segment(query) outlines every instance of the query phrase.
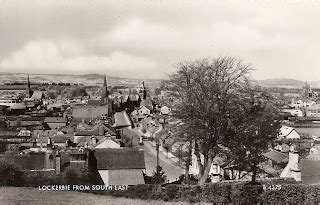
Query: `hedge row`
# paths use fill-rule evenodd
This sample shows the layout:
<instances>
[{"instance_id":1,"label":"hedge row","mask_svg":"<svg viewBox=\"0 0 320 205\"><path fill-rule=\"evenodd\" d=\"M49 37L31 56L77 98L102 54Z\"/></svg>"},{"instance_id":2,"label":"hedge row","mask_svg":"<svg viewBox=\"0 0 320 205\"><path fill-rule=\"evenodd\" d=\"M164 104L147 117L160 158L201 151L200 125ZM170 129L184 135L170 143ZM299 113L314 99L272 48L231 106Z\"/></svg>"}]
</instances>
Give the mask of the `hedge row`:
<instances>
[{"instance_id":1,"label":"hedge row","mask_svg":"<svg viewBox=\"0 0 320 205\"><path fill-rule=\"evenodd\" d=\"M148 200L180 201L219 203L223 204L227 203L248 204L255 204L260 203L267 204L274 203L272 204L287 203L293 204L310 203L316 203L320 202L320 185L290 184L282 184L281 189L273 190L264 189L263 185L253 185L242 183L218 183L214 184L207 184L203 186L185 185L169 185L164 188L158 185L154 185L148 184L129 187L127 191L97 191L92 193L98 194L109 195L117 197L136 198Z\"/></svg>"},{"instance_id":2,"label":"hedge row","mask_svg":"<svg viewBox=\"0 0 320 205\"><path fill-rule=\"evenodd\" d=\"M87 185L94 184L103 184L100 178L98 173L94 171L86 169L81 170L70 167L66 168L60 175L56 175L54 172L42 171L23 171L15 164L1 160L0 161L0 186L19 186L36 187L44 185L75 184Z\"/></svg>"}]
</instances>

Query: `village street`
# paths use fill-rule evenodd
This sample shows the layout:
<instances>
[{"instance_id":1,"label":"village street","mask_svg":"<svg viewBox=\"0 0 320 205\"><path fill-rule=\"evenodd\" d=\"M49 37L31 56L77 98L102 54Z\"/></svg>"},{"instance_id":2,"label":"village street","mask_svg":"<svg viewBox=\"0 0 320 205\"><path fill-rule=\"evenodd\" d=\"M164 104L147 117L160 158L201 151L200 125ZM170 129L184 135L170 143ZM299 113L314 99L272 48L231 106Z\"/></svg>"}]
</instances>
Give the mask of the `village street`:
<instances>
[{"instance_id":1,"label":"village street","mask_svg":"<svg viewBox=\"0 0 320 205\"><path fill-rule=\"evenodd\" d=\"M160 165L163 169L167 178L170 182L174 181L179 178L180 175L185 171L174 162L170 159L168 159L166 154L165 154L160 151L159 154L159 163ZM152 175L154 171L155 173L156 167L156 150L154 146L153 148L152 142L148 141L144 141L144 151L146 167L146 172L148 176Z\"/></svg>"}]
</instances>

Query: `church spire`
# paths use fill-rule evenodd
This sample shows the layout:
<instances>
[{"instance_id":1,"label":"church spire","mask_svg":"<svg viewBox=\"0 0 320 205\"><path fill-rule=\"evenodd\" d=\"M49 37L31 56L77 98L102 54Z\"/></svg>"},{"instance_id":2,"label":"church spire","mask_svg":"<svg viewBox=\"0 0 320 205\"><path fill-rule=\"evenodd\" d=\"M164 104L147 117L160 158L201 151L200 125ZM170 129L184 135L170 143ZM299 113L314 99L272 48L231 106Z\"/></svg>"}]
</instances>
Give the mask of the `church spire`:
<instances>
[{"instance_id":1,"label":"church spire","mask_svg":"<svg viewBox=\"0 0 320 205\"><path fill-rule=\"evenodd\" d=\"M143 98L145 101L147 94L146 89L144 83L145 82L142 82L143 92Z\"/></svg>"},{"instance_id":2,"label":"church spire","mask_svg":"<svg viewBox=\"0 0 320 205\"><path fill-rule=\"evenodd\" d=\"M27 76L27 86L30 90L30 84L29 73Z\"/></svg>"},{"instance_id":3,"label":"church spire","mask_svg":"<svg viewBox=\"0 0 320 205\"><path fill-rule=\"evenodd\" d=\"M106 78L106 74L105 73L104 78L103 86L107 86Z\"/></svg>"},{"instance_id":4,"label":"church spire","mask_svg":"<svg viewBox=\"0 0 320 205\"><path fill-rule=\"evenodd\" d=\"M30 98L32 94L30 83L29 74L27 76L27 80L26 93L26 97Z\"/></svg>"},{"instance_id":5,"label":"church spire","mask_svg":"<svg viewBox=\"0 0 320 205\"><path fill-rule=\"evenodd\" d=\"M109 95L107 87L106 75L104 75L104 79L103 86L101 88L101 92L102 90L101 95L101 99L103 103L107 103L108 101L108 95Z\"/></svg>"}]
</instances>

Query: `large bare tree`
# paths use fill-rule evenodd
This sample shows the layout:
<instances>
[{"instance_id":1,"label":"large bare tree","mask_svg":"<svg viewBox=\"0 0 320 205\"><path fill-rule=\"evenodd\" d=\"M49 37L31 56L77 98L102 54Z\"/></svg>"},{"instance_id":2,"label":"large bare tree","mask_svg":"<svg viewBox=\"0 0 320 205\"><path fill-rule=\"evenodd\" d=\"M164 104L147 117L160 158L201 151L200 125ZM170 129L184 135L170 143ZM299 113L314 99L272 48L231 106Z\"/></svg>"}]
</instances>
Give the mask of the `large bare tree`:
<instances>
[{"instance_id":1,"label":"large bare tree","mask_svg":"<svg viewBox=\"0 0 320 205\"><path fill-rule=\"evenodd\" d=\"M241 94L248 84L248 74L252 69L249 64L245 64L239 59L231 57L218 57L220 58L204 59L179 63L177 72L170 75L169 80L165 81L164 85L171 93L175 99L174 113L175 117L181 120L188 128L188 136L192 138L195 153L200 169L200 177L199 184L204 184L208 178L209 173L213 158L221 151L221 144L226 144L230 137L229 128L232 120L231 115L236 112ZM201 154L204 156L204 160L199 159Z\"/></svg>"}]
</instances>

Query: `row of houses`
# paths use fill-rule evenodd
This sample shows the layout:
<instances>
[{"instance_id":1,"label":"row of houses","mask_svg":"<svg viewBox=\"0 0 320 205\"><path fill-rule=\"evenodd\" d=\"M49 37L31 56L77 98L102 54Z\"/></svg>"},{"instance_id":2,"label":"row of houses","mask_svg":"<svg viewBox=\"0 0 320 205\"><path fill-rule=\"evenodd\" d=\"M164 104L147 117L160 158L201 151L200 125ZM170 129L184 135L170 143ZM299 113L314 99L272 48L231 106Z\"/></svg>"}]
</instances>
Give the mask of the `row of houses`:
<instances>
[{"instance_id":1,"label":"row of houses","mask_svg":"<svg viewBox=\"0 0 320 205\"><path fill-rule=\"evenodd\" d=\"M133 148L110 148L88 149L81 150L73 148L68 148L63 150L48 149L46 152L36 153L32 153L21 155L8 155L0 156L1 159L9 162L17 164L21 167L23 171L30 172L38 171L43 172L49 172L59 174L64 171L68 167L72 167L78 169L82 169L87 168L97 170L104 184L108 185L130 185L145 184L144 175L146 167L145 168L144 150Z\"/></svg>"}]
</instances>

